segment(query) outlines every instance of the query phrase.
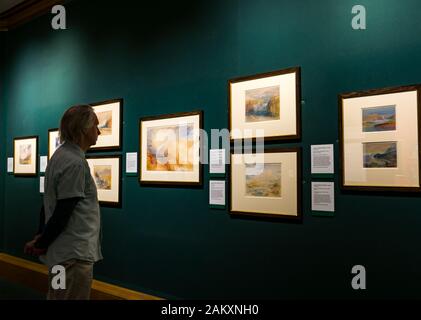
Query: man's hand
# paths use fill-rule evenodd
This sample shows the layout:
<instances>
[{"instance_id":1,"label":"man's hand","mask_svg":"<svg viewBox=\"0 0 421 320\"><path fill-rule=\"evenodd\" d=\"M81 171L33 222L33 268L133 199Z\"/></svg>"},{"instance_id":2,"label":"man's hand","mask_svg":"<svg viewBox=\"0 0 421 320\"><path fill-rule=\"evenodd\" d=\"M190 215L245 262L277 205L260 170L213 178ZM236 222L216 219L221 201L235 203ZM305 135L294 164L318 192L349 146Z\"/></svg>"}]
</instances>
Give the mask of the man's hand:
<instances>
[{"instance_id":1,"label":"man's hand","mask_svg":"<svg viewBox=\"0 0 421 320\"><path fill-rule=\"evenodd\" d=\"M34 256L38 256L42 255L46 253L47 249L36 248L35 245L36 241L40 238L41 235L36 235L33 240L30 241L25 244L24 249L24 253L30 255Z\"/></svg>"}]
</instances>

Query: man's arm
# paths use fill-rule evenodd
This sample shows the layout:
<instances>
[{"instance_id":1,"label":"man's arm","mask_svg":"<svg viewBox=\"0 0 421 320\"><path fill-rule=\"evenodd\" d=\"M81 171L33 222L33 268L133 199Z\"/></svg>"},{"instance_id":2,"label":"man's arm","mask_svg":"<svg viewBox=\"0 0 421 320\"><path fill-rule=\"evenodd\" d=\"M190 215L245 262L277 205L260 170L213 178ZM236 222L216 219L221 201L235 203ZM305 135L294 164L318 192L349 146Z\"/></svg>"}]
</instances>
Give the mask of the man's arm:
<instances>
[{"instance_id":1,"label":"man's arm","mask_svg":"<svg viewBox=\"0 0 421 320\"><path fill-rule=\"evenodd\" d=\"M46 251L44 250L39 250L39 252L35 252L38 250L34 248L34 246L36 242L41 236L43 232L45 225L45 214L44 205L42 205L39 215L39 222L38 229L33 239L25 244L24 248L24 252L25 254L34 255L38 255L42 254Z\"/></svg>"},{"instance_id":2,"label":"man's arm","mask_svg":"<svg viewBox=\"0 0 421 320\"><path fill-rule=\"evenodd\" d=\"M45 213L44 206L43 204L40 210L39 219L39 223L38 230L36 234L37 235L41 235L43 232L45 225Z\"/></svg>"},{"instance_id":3,"label":"man's arm","mask_svg":"<svg viewBox=\"0 0 421 320\"><path fill-rule=\"evenodd\" d=\"M78 202L82 198L78 197L73 198L58 200L53 214L44 228L42 234L35 243L34 247L38 249L47 249L50 244L61 234L67 225L72 213Z\"/></svg>"}]
</instances>

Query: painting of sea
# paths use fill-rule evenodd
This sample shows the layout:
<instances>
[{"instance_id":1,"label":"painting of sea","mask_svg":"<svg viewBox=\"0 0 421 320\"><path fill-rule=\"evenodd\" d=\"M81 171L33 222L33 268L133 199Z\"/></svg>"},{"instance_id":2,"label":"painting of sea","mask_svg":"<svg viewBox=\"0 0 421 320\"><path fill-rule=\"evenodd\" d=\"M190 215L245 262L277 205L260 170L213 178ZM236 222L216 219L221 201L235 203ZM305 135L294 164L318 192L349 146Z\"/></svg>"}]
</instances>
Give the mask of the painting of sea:
<instances>
[{"instance_id":1,"label":"painting of sea","mask_svg":"<svg viewBox=\"0 0 421 320\"><path fill-rule=\"evenodd\" d=\"M393 104L389 106L363 108L362 111L363 132L391 131L396 130L396 108Z\"/></svg>"},{"instance_id":2,"label":"painting of sea","mask_svg":"<svg viewBox=\"0 0 421 320\"><path fill-rule=\"evenodd\" d=\"M363 143L363 164L364 168L397 168L397 142L371 142L369 143Z\"/></svg>"}]
</instances>

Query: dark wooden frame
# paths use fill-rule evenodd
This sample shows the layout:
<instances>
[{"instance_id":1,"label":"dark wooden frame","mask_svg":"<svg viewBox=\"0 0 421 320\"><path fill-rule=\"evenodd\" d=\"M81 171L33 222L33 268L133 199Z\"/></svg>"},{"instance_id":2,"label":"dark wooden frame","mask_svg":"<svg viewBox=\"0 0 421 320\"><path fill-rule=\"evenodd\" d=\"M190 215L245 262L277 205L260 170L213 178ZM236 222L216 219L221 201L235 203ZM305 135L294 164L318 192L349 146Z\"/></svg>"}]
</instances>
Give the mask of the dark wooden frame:
<instances>
[{"instance_id":1,"label":"dark wooden frame","mask_svg":"<svg viewBox=\"0 0 421 320\"><path fill-rule=\"evenodd\" d=\"M91 107L95 107L103 105L112 103L119 102L120 105L119 110L120 117L119 130L119 145L117 146L113 146L97 147L93 146L87 151L90 152L94 152L109 151L113 150L114 151L118 151L122 149L123 133L123 109L124 99L122 98L117 98L119 99L113 99L89 104Z\"/></svg>"},{"instance_id":2,"label":"dark wooden frame","mask_svg":"<svg viewBox=\"0 0 421 320\"><path fill-rule=\"evenodd\" d=\"M48 132L48 152L47 150L48 156L47 154L48 158L48 162L50 159L50 132L53 132L58 131L59 133L59 128L51 128L53 129L49 129Z\"/></svg>"},{"instance_id":3,"label":"dark wooden frame","mask_svg":"<svg viewBox=\"0 0 421 320\"><path fill-rule=\"evenodd\" d=\"M296 92L296 134L291 135L277 136L272 136L264 137L265 141L286 140L297 140L301 139L301 67L298 66L285 69L264 73L241 77L235 78L228 80L228 104L229 108L228 117L228 126L230 133L232 129L231 121L232 107L231 103L232 89L231 85L237 83L247 81L254 80L276 76L292 73L296 73L296 84L295 88ZM232 142L238 139L232 139L230 134L230 141ZM253 142L257 138L253 137Z\"/></svg>"},{"instance_id":4,"label":"dark wooden frame","mask_svg":"<svg viewBox=\"0 0 421 320\"><path fill-rule=\"evenodd\" d=\"M140 185L161 186L172 186L201 187L203 184L203 164L201 163L203 148L201 138L199 144L199 181L195 182L173 181L158 181L142 180L142 152L141 148L142 144L142 122L147 121L151 121L163 119L167 119L183 117L190 116L199 116L199 129L203 129L203 124L204 118L202 110L196 110L189 112L184 112L153 116L139 118L139 142L138 163L139 181Z\"/></svg>"},{"instance_id":5,"label":"dark wooden frame","mask_svg":"<svg viewBox=\"0 0 421 320\"><path fill-rule=\"evenodd\" d=\"M118 202L103 201L99 201L99 204L104 207L122 208L122 156L118 154L117 155L111 154L113 155L87 155L86 157L87 161L89 159L113 159L118 158L119 160L119 168L118 166L119 179Z\"/></svg>"},{"instance_id":6,"label":"dark wooden frame","mask_svg":"<svg viewBox=\"0 0 421 320\"><path fill-rule=\"evenodd\" d=\"M12 7L6 11L0 14L0 31L7 31L15 28L26 23L35 18L45 14L51 13L51 9L54 5L59 4L64 4L70 0L26 0Z\"/></svg>"},{"instance_id":7,"label":"dark wooden frame","mask_svg":"<svg viewBox=\"0 0 421 320\"><path fill-rule=\"evenodd\" d=\"M39 146L39 137L37 136L24 136L20 137L15 137L13 140L13 156L14 162L13 171L14 176L21 177L36 177L38 174L38 167L39 163L38 160L39 154L38 156ZM15 145L17 140L25 140L28 139L36 139L35 162L35 172L33 173L16 173L16 168L15 149Z\"/></svg>"},{"instance_id":8,"label":"dark wooden frame","mask_svg":"<svg viewBox=\"0 0 421 320\"><path fill-rule=\"evenodd\" d=\"M421 142L421 133L420 129L421 119L420 110L421 90L421 85L410 85L406 86L392 87L355 92L343 93L338 95L339 117L339 135L340 157L340 186L342 190L355 191L391 192L421 192L421 164L420 160ZM418 129L418 155L419 177L419 187L397 187L393 186L389 187L379 186L348 186L344 184L344 156L345 148L344 144L343 117L343 100L346 99L360 97L364 97L387 94L407 92L410 91L417 91L417 103L418 117L417 121Z\"/></svg>"},{"instance_id":9,"label":"dark wooden frame","mask_svg":"<svg viewBox=\"0 0 421 320\"><path fill-rule=\"evenodd\" d=\"M232 178L232 155L235 150L231 150L230 155L230 159L229 182L230 183L229 190L229 210L230 214L235 215L253 216L257 217L268 218L274 218L282 220L291 221L302 221L302 174L301 147L283 148L265 148L264 153L288 153L295 152L297 155L296 159L297 175L297 183L296 187L297 193L297 214L296 216L277 214L271 214L255 212L233 211L232 206L232 187L233 183ZM252 152L247 152L243 154L251 153Z\"/></svg>"}]
</instances>

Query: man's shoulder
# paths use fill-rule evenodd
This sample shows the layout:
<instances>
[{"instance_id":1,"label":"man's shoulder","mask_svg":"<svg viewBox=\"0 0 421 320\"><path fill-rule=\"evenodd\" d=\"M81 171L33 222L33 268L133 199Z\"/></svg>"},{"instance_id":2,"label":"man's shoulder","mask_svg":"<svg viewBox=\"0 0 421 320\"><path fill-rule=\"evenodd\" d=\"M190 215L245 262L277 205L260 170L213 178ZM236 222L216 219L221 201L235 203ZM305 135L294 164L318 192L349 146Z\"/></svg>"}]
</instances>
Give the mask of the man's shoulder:
<instances>
[{"instance_id":1,"label":"man's shoulder","mask_svg":"<svg viewBox=\"0 0 421 320\"><path fill-rule=\"evenodd\" d=\"M86 161L86 159L66 148L62 146L56 150L51 159L49 163L50 167L62 168L63 169L76 166L84 166Z\"/></svg>"}]
</instances>

